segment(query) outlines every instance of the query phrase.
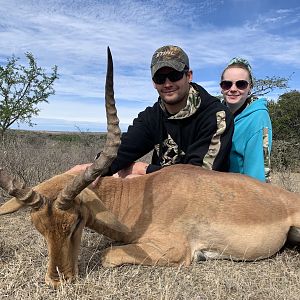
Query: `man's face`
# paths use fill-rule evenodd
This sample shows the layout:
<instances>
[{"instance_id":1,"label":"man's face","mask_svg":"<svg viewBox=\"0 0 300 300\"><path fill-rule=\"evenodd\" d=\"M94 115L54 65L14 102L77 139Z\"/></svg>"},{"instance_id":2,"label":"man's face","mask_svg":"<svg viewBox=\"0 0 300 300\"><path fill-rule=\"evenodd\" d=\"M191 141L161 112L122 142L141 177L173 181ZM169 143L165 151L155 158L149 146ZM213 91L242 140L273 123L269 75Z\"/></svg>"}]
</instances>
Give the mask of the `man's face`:
<instances>
[{"instance_id":1,"label":"man's face","mask_svg":"<svg viewBox=\"0 0 300 300\"><path fill-rule=\"evenodd\" d=\"M169 67L163 67L156 72L155 75L167 75L169 74L171 78L167 77L163 83L156 83L153 81L154 88L157 90L159 95L163 101L169 113L176 113L180 110L186 106L187 97L189 92L189 83L192 79L192 71L190 70L184 73L181 79L174 81L176 79L181 76L175 72L179 72ZM163 78L165 76L160 76Z\"/></svg>"}]
</instances>

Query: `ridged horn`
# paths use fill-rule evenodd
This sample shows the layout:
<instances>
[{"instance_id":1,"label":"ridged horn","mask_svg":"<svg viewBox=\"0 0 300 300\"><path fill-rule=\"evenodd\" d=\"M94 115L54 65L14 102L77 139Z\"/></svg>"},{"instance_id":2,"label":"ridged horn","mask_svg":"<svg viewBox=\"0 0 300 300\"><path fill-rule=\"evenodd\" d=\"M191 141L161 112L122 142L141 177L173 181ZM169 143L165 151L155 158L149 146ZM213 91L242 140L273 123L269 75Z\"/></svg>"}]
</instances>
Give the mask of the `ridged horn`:
<instances>
[{"instance_id":1,"label":"ridged horn","mask_svg":"<svg viewBox=\"0 0 300 300\"><path fill-rule=\"evenodd\" d=\"M39 208L44 202L44 200L42 196L33 190L34 189L24 187L24 183L22 183L18 180L9 175L5 170L1 169L0 170L0 187L1 187L10 195L16 198L20 201L24 203L24 205L30 206L35 208Z\"/></svg>"},{"instance_id":2,"label":"ridged horn","mask_svg":"<svg viewBox=\"0 0 300 300\"><path fill-rule=\"evenodd\" d=\"M115 158L120 144L121 131L119 125L119 121L115 104L113 85L113 62L111 53L109 47L107 49L108 60L105 89L105 102L107 122L107 137L105 146L98 159L82 173L76 176L71 183L66 186L61 192L56 202L57 207L65 210L71 207L73 201L78 194L98 177L107 172L108 169Z\"/></svg>"}]
</instances>

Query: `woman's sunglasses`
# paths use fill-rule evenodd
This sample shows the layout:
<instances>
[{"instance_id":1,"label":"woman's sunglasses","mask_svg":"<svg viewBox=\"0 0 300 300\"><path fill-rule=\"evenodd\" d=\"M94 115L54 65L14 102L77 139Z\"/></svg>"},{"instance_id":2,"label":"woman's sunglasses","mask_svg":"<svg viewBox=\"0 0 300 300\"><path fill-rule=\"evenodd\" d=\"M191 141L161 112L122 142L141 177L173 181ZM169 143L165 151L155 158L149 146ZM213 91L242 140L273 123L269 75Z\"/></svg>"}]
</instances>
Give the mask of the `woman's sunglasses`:
<instances>
[{"instance_id":1,"label":"woman's sunglasses","mask_svg":"<svg viewBox=\"0 0 300 300\"><path fill-rule=\"evenodd\" d=\"M222 82L221 80L220 87L224 90L229 90L232 86L234 83L238 89L243 90L247 88L249 84L249 82L245 80L239 80L235 82L224 80Z\"/></svg>"},{"instance_id":2,"label":"woman's sunglasses","mask_svg":"<svg viewBox=\"0 0 300 300\"><path fill-rule=\"evenodd\" d=\"M155 84L164 84L167 78L172 82L175 82L183 78L184 74L188 73L186 72L188 71L177 71L175 70L165 74L156 73L153 77L152 80L153 80Z\"/></svg>"}]
</instances>

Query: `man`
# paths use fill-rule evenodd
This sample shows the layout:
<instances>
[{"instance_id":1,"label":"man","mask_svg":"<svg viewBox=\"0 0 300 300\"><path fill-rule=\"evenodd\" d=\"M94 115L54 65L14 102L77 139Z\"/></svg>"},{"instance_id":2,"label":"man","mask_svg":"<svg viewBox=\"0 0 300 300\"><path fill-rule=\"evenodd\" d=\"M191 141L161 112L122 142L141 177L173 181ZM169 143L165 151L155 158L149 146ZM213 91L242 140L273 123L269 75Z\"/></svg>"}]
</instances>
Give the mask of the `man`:
<instances>
[{"instance_id":1,"label":"man","mask_svg":"<svg viewBox=\"0 0 300 300\"><path fill-rule=\"evenodd\" d=\"M142 112L138 116L129 127L127 133L123 134L117 156L106 175L112 175L118 172L121 177L142 175L153 172L170 165L179 163L196 165L208 169L222 171L228 171L228 155L230 150L233 131L233 118L228 108L199 85L191 82L193 73L189 66L189 59L187 55L180 47L169 45L162 47L155 51L151 63L151 73L154 87L159 95L158 101L152 107L148 107ZM153 150L152 160L150 164L135 161L151 151ZM81 165L80 170L88 165Z\"/></svg>"},{"instance_id":2,"label":"man","mask_svg":"<svg viewBox=\"0 0 300 300\"><path fill-rule=\"evenodd\" d=\"M117 157L112 164L108 175L118 172L121 177L133 174L141 175L155 171L167 166L180 163L197 165L209 169L224 171L228 171L228 154L230 150L233 131L233 118L229 110L216 98L212 96L200 86L191 82L193 73L189 66L189 59L187 55L180 47L168 45L162 47L155 51L151 63L151 73L154 87L159 95L158 101L151 107L147 108L134 119L133 123L123 135ZM134 162L139 158L151 151L153 150L152 163Z\"/></svg>"}]
</instances>

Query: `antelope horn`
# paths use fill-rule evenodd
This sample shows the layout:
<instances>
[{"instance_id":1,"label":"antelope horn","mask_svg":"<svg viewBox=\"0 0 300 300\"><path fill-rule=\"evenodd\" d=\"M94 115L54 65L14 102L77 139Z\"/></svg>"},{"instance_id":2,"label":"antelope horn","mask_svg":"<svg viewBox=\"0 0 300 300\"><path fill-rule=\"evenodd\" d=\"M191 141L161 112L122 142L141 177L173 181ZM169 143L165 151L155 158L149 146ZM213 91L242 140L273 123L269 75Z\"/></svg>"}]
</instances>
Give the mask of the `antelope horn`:
<instances>
[{"instance_id":1,"label":"antelope horn","mask_svg":"<svg viewBox=\"0 0 300 300\"><path fill-rule=\"evenodd\" d=\"M107 172L109 167L117 155L117 153L120 143L121 131L119 125L119 120L117 116L117 111L115 105L113 85L113 65L112 56L109 47L107 49L108 60L105 89L105 102L107 122L107 134L106 143L102 152L98 159L89 167L84 172L77 175L70 184L67 185L61 192L56 202L58 208L66 210L72 206L73 201L78 194L98 177Z\"/></svg>"},{"instance_id":2,"label":"antelope horn","mask_svg":"<svg viewBox=\"0 0 300 300\"><path fill-rule=\"evenodd\" d=\"M24 187L24 183L22 183L8 174L7 172L2 169L0 169L0 187L1 187L10 195L16 198L20 201L25 205L30 206L35 208L39 208L44 202L44 200L42 196L35 191L33 189Z\"/></svg>"}]
</instances>

